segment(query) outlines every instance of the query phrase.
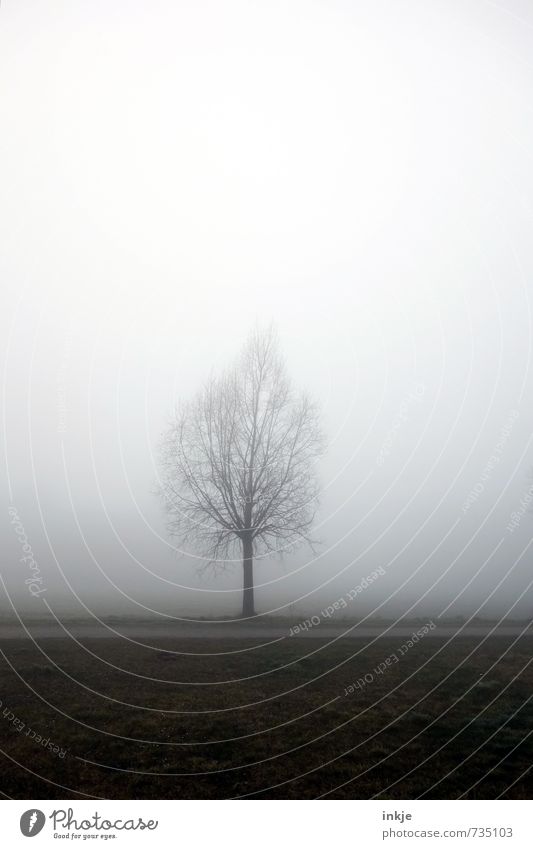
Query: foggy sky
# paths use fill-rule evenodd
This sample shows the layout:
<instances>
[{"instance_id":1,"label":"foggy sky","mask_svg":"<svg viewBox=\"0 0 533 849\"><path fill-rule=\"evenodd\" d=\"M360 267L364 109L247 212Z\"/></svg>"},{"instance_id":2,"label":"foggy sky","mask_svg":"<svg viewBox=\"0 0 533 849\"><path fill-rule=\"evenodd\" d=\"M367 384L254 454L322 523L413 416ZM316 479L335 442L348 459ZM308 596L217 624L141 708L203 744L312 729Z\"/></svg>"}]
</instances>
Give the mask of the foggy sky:
<instances>
[{"instance_id":1,"label":"foggy sky","mask_svg":"<svg viewBox=\"0 0 533 849\"><path fill-rule=\"evenodd\" d=\"M262 612L310 612L335 601L380 565L387 573L356 599L349 615L437 614L530 616L533 609L530 489L533 483L531 343L533 145L533 9L519 0L494 4L477 0L357 2L107 2L4 0L0 13L0 225L1 335L3 368L2 609L45 614L44 598L53 611L222 615L239 611L242 575L238 564L216 579L197 574L198 555L169 537L157 497L156 444L176 401L195 392L212 371L232 361L255 322L276 323L292 380L320 401L330 447L320 466L323 494L315 533L322 541L318 550L256 560L257 608ZM47 594L32 598L9 508L17 510Z\"/></svg>"}]
</instances>

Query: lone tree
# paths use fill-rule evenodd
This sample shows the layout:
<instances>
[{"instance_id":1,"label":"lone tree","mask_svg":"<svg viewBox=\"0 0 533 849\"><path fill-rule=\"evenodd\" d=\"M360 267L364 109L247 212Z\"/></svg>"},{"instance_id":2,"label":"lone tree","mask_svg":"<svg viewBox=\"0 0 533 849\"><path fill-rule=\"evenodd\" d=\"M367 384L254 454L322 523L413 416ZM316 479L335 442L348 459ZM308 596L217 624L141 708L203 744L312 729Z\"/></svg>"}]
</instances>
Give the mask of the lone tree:
<instances>
[{"instance_id":1,"label":"lone tree","mask_svg":"<svg viewBox=\"0 0 533 849\"><path fill-rule=\"evenodd\" d=\"M305 394L296 394L288 380L274 330L252 333L235 365L217 377L212 377L197 395L179 407L161 443L161 491L169 517L168 527L172 534L198 545L211 562L219 562L238 550L243 557L243 617L255 616L254 597L253 559L255 554L285 550L303 542L312 543L310 532L317 506L318 488L314 461L322 453L323 441L319 425L317 408Z\"/></svg>"}]
</instances>

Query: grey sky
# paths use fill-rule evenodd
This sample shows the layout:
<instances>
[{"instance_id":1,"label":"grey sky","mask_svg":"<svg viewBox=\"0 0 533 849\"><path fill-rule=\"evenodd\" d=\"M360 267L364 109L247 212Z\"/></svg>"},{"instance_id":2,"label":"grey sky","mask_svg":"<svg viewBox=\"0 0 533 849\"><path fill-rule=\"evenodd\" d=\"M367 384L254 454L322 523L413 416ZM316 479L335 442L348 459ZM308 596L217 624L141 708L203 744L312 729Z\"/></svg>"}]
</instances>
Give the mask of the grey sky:
<instances>
[{"instance_id":1,"label":"grey sky","mask_svg":"<svg viewBox=\"0 0 533 849\"><path fill-rule=\"evenodd\" d=\"M354 611L441 611L462 592L448 613L471 613L491 595L480 615L503 612L522 596L531 578L533 516L523 509L533 459L531 421L532 166L533 10L524 2L252 2L105 2L4 0L0 13L0 137L1 323L5 425L2 576L17 608L43 612L42 600L29 597L19 543L7 510L17 509L54 610L77 609L72 590L92 609L143 613L143 606L172 614L239 610L240 566L215 581L196 575L194 557L177 557L152 490L156 484L155 446L175 399L192 394L211 371L235 357L254 321L276 322L292 377L321 401L331 446L320 468L325 490L319 517L322 548L256 563L257 608L310 611L339 597L380 565L387 573L359 598ZM517 602L514 614L531 615L531 591Z\"/></svg>"}]
</instances>

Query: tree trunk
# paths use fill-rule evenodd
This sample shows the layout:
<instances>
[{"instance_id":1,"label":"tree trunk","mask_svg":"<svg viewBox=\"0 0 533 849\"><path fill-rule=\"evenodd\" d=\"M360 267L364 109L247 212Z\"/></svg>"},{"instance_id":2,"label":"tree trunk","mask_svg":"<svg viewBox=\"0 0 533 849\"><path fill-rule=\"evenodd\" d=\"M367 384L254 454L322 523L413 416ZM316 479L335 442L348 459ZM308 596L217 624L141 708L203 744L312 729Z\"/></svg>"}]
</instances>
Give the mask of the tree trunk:
<instances>
[{"instance_id":1,"label":"tree trunk","mask_svg":"<svg viewBox=\"0 0 533 849\"><path fill-rule=\"evenodd\" d=\"M242 617L246 618L255 616L254 601L253 568L253 543L252 538L248 536L244 536L242 541L243 543L243 594Z\"/></svg>"}]
</instances>

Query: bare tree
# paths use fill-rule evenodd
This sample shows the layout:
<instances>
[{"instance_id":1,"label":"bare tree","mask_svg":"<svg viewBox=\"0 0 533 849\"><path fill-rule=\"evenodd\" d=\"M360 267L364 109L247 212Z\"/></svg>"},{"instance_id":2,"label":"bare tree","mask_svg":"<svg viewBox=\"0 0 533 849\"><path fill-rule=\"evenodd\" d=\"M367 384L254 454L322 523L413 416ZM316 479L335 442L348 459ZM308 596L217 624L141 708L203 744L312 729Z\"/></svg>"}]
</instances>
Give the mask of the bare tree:
<instances>
[{"instance_id":1,"label":"bare tree","mask_svg":"<svg viewBox=\"0 0 533 849\"><path fill-rule=\"evenodd\" d=\"M255 616L254 597L253 560L255 554L285 550L303 542L312 543L310 533L317 505L318 483L315 471L315 460L322 453L323 443L317 408L305 394L296 394L287 377L284 363L279 353L276 335L271 329L252 333L235 365L218 377L212 377L194 398L178 408L161 445L162 493L169 516L169 532L198 545L211 562L219 562L237 549L243 553L243 617Z\"/></svg>"}]
</instances>

